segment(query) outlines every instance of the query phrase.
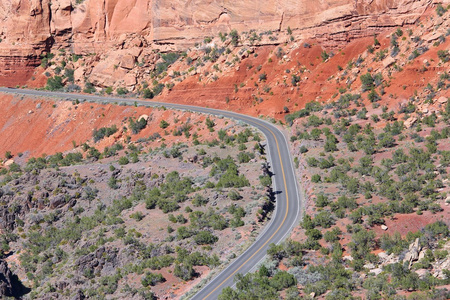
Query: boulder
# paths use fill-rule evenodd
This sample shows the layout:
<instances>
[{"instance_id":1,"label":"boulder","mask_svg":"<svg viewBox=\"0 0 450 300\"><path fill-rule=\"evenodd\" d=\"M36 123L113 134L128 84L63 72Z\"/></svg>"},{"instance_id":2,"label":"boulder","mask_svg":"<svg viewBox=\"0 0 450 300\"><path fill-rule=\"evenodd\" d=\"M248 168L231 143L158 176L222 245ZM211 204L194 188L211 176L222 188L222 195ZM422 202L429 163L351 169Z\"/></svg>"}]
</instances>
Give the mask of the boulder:
<instances>
[{"instance_id":1,"label":"boulder","mask_svg":"<svg viewBox=\"0 0 450 300\"><path fill-rule=\"evenodd\" d=\"M367 263L369 264L365 264L363 267L368 269L371 270L375 268L375 265L372 263Z\"/></svg>"},{"instance_id":2,"label":"boulder","mask_svg":"<svg viewBox=\"0 0 450 300\"><path fill-rule=\"evenodd\" d=\"M445 32L439 30L428 34L424 36L423 37L422 39L427 42L432 42L440 38Z\"/></svg>"},{"instance_id":3,"label":"boulder","mask_svg":"<svg viewBox=\"0 0 450 300\"><path fill-rule=\"evenodd\" d=\"M419 278L422 279L427 275L429 274L429 271L425 269L419 269L414 272L417 274L418 274Z\"/></svg>"},{"instance_id":4,"label":"boulder","mask_svg":"<svg viewBox=\"0 0 450 300\"><path fill-rule=\"evenodd\" d=\"M8 167L9 166L13 164L14 162L14 160L13 159L9 159L4 162L4 166Z\"/></svg>"},{"instance_id":5,"label":"boulder","mask_svg":"<svg viewBox=\"0 0 450 300\"><path fill-rule=\"evenodd\" d=\"M371 270L370 269L370 273L376 274L374 275L377 276L380 274L381 274L382 270L381 268L376 268Z\"/></svg>"},{"instance_id":6,"label":"boulder","mask_svg":"<svg viewBox=\"0 0 450 300\"><path fill-rule=\"evenodd\" d=\"M421 251L420 252L418 258L419 261L425 257L425 251L423 250Z\"/></svg>"},{"instance_id":7,"label":"boulder","mask_svg":"<svg viewBox=\"0 0 450 300\"><path fill-rule=\"evenodd\" d=\"M144 114L140 116L139 116L137 120L138 122L142 119L145 119L143 120L147 121L149 120L149 116L145 114Z\"/></svg>"},{"instance_id":8,"label":"boulder","mask_svg":"<svg viewBox=\"0 0 450 300\"><path fill-rule=\"evenodd\" d=\"M73 300L84 300L85 298L85 296L82 290L78 290L75 294L75 295L71 296L73 297L69 299Z\"/></svg>"},{"instance_id":9,"label":"boulder","mask_svg":"<svg viewBox=\"0 0 450 300\"><path fill-rule=\"evenodd\" d=\"M386 68L390 66L396 62L396 59L390 56L388 56L388 57L384 59L382 63L384 68Z\"/></svg>"},{"instance_id":10,"label":"boulder","mask_svg":"<svg viewBox=\"0 0 450 300\"><path fill-rule=\"evenodd\" d=\"M415 117L411 117L407 119L404 123L405 128L410 128L417 120L417 118Z\"/></svg>"},{"instance_id":11,"label":"boulder","mask_svg":"<svg viewBox=\"0 0 450 300\"><path fill-rule=\"evenodd\" d=\"M419 238L415 238L417 239L409 246L409 250L405 255L405 259L404 257L403 262L409 262L409 267L411 267L413 261L417 261L419 258L419 254L421 249L419 241Z\"/></svg>"},{"instance_id":12,"label":"boulder","mask_svg":"<svg viewBox=\"0 0 450 300\"><path fill-rule=\"evenodd\" d=\"M55 196L50 199L50 208L54 209L59 208L65 205L66 204L66 200L64 195L60 194Z\"/></svg>"},{"instance_id":13,"label":"boulder","mask_svg":"<svg viewBox=\"0 0 450 300\"><path fill-rule=\"evenodd\" d=\"M130 87L136 85L137 82L136 77L134 74L128 73L123 77L123 81L125 85L125 86Z\"/></svg>"},{"instance_id":14,"label":"boulder","mask_svg":"<svg viewBox=\"0 0 450 300\"><path fill-rule=\"evenodd\" d=\"M128 69L133 69L134 66L136 61L134 56L130 55L126 55L124 56L123 56L120 62L120 66L123 68Z\"/></svg>"},{"instance_id":15,"label":"boulder","mask_svg":"<svg viewBox=\"0 0 450 300\"><path fill-rule=\"evenodd\" d=\"M85 75L85 69L84 67L80 67L76 69L75 68L74 75L74 80L75 82L82 81L84 79Z\"/></svg>"},{"instance_id":16,"label":"boulder","mask_svg":"<svg viewBox=\"0 0 450 300\"><path fill-rule=\"evenodd\" d=\"M437 101L439 104L443 104L447 103L448 100L449 99L443 96L442 96L438 98Z\"/></svg>"}]
</instances>

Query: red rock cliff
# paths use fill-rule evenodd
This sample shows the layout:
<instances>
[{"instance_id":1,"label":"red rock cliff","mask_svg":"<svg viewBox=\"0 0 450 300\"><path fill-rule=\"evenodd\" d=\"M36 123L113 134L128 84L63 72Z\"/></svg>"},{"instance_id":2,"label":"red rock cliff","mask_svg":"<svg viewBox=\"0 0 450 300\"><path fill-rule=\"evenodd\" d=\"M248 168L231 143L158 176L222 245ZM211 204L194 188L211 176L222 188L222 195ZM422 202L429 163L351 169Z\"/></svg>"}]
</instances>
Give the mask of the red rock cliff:
<instances>
[{"instance_id":1,"label":"red rock cliff","mask_svg":"<svg viewBox=\"0 0 450 300\"><path fill-rule=\"evenodd\" d=\"M22 82L31 76L32 69L39 64L39 55L51 48L63 48L78 54L96 53L105 54L115 46L131 41L138 47L143 46L165 50L180 50L192 45L207 36L229 31L235 29L240 32L255 29L259 31L282 31L291 28L295 39L316 38L327 46L349 41L353 38L371 35L386 27L415 22L433 1L429 0L338 0L322 1L288 0L283 1L263 0L236 1L226 0L201 1L197 0L180 1L166 0L155 1L149 0L13 0L0 2L0 17L2 21L0 26L0 84L9 85Z\"/></svg>"}]
</instances>

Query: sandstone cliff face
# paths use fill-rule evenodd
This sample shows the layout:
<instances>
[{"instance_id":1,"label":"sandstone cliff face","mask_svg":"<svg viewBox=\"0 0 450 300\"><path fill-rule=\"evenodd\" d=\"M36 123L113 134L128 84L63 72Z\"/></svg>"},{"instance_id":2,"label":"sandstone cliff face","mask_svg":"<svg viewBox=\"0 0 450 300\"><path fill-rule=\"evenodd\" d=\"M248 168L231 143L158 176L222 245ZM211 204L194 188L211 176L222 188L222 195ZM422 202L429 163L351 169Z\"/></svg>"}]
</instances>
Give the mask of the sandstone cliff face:
<instances>
[{"instance_id":1,"label":"sandstone cliff face","mask_svg":"<svg viewBox=\"0 0 450 300\"><path fill-rule=\"evenodd\" d=\"M163 50L183 50L207 36L216 36L220 32L228 32L232 29L242 32L254 29L258 31L285 31L288 27L292 29L294 38L300 40L316 38L327 46L332 46L359 37L372 35L386 27L395 26L415 22L432 2L432 0L359 0L355 1L343 0L322 1L288 0L241 1L221 0L202 1L196 0L183 1L155 0L87 0L79 4L74 0L14 0L0 2L0 17L2 21L0 28L0 66L0 83L5 84L18 83L31 76L31 70L39 63L38 56L49 49L65 48L70 51L79 54L97 53L105 54L130 41L137 47L148 47Z\"/></svg>"}]
</instances>

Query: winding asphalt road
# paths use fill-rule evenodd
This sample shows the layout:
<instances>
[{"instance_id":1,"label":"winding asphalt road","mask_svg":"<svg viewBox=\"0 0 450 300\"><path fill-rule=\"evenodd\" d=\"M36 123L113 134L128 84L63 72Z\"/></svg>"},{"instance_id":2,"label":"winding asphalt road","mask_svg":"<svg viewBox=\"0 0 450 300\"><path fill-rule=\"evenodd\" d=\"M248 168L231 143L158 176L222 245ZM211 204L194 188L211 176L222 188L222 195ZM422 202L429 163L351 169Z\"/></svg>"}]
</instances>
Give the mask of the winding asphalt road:
<instances>
[{"instance_id":1,"label":"winding asphalt road","mask_svg":"<svg viewBox=\"0 0 450 300\"><path fill-rule=\"evenodd\" d=\"M233 286L233 277L238 273L244 274L251 271L265 257L269 244L281 242L285 237L298 222L300 211L300 195L297 187L297 183L287 142L285 137L279 129L270 123L256 118L232 112L207 108L169 103L164 103L134 99L115 98L76 94L7 88L0 88L0 92L13 93L17 94L60 98L66 100L91 101L101 103L125 103L133 105L152 106L162 106L170 108L223 116L244 122L261 130L266 137L269 155L269 161L273 175L274 189L276 196L276 208L271 220L257 239L245 252L234 260L222 271L197 293L191 299L217 299L223 288Z\"/></svg>"}]
</instances>

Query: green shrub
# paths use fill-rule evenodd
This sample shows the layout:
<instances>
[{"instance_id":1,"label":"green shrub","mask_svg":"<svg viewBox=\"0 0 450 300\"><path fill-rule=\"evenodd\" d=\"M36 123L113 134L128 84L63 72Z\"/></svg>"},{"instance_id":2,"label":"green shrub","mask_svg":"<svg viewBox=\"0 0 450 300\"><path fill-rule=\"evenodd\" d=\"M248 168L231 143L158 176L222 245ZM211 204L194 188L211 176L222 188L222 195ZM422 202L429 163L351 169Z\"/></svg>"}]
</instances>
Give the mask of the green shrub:
<instances>
[{"instance_id":1,"label":"green shrub","mask_svg":"<svg viewBox=\"0 0 450 300\"><path fill-rule=\"evenodd\" d=\"M270 285L276 289L278 291L288 288L297 284L297 282L294 276L285 271L282 271L277 273L271 278Z\"/></svg>"},{"instance_id":2,"label":"green shrub","mask_svg":"<svg viewBox=\"0 0 450 300\"><path fill-rule=\"evenodd\" d=\"M152 91L153 95L155 96L159 95L162 91L164 89L165 85L161 83L159 83L155 86L154 87Z\"/></svg>"},{"instance_id":3,"label":"green shrub","mask_svg":"<svg viewBox=\"0 0 450 300\"><path fill-rule=\"evenodd\" d=\"M120 87L116 89L117 96L118 95L125 95L129 92L128 91L126 88Z\"/></svg>"},{"instance_id":4,"label":"green shrub","mask_svg":"<svg viewBox=\"0 0 450 300\"><path fill-rule=\"evenodd\" d=\"M450 59L450 55L448 50L439 50L437 53L439 59L444 63L448 62Z\"/></svg>"},{"instance_id":5,"label":"green shrub","mask_svg":"<svg viewBox=\"0 0 450 300\"><path fill-rule=\"evenodd\" d=\"M378 93L377 93L375 89L372 89L368 95L368 99L372 102L376 102L380 100L381 100L381 98Z\"/></svg>"},{"instance_id":6,"label":"green shrub","mask_svg":"<svg viewBox=\"0 0 450 300\"><path fill-rule=\"evenodd\" d=\"M119 165L125 165L129 163L129 159L125 156L121 156L123 157L120 157L118 161Z\"/></svg>"},{"instance_id":7,"label":"green shrub","mask_svg":"<svg viewBox=\"0 0 450 300\"><path fill-rule=\"evenodd\" d=\"M272 180L270 176L268 175L264 175L266 176L260 176L260 182L262 186L271 186L272 184Z\"/></svg>"},{"instance_id":8,"label":"green shrub","mask_svg":"<svg viewBox=\"0 0 450 300\"><path fill-rule=\"evenodd\" d=\"M161 120L160 125L159 124L160 128L164 129L168 127L170 125L167 121L163 120Z\"/></svg>"},{"instance_id":9,"label":"green shrub","mask_svg":"<svg viewBox=\"0 0 450 300\"><path fill-rule=\"evenodd\" d=\"M132 214L130 214L130 217L138 221L140 221L144 218L144 214L143 216L142 212L138 211Z\"/></svg>"},{"instance_id":10,"label":"green shrub","mask_svg":"<svg viewBox=\"0 0 450 300\"><path fill-rule=\"evenodd\" d=\"M197 275L191 264L176 264L174 270L174 275L179 278L186 281L189 280L190 280Z\"/></svg>"},{"instance_id":11,"label":"green shrub","mask_svg":"<svg viewBox=\"0 0 450 300\"><path fill-rule=\"evenodd\" d=\"M156 64L156 69L155 67L156 75L158 75L166 71L170 65L177 61L180 56L180 54L176 52L168 52L170 53L161 54L161 58L163 59L163 62L160 62ZM155 93L155 95L159 94L160 93Z\"/></svg>"},{"instance_id":12,"label":"green shrub","mask_svg":"<svg viewBox=\"0 0 450 300\"><path fill-rule=\"evenodd\" d=\"M253 153L249 152L239 152L237 156L238 162L241 163L247 163L256 156Z\"/></svg>"},{"instance_id":13,"label":"green shrub","mask_svg":"<svg viewBox=\"0 0 450 300\"><path fill-rule=\"evenodd\" d=\"M212 234L211 232L207 231L200 231L194 236L194 240L198 245L213 244L218 241L218 237Z\"/></svg>"},{"instance_id":14,"label":"green shrub","mask_svg":"<svg viewBox=\"0 0 450 300\"><path fill-rule=\"evenodd\" d=\"M66 68L64 71L64 75L68 80L70 83L74 83L74 69Z\"/></svg>"},{"instance_id":15,"label":"green shrub","mask_svg":"<svg viewBox=\"0 0 450 300\"><path fill-rule=\"evenodd\" d=\"M10 151L6 151L5 154L5 158L7 159L11 159L13 157Z\"/></svg>"},{"instance_id":16,"label":"green shrub","mask_svg":"<svg viewBox=\"0 0 450 300\"><path fill-rule=\"evenodd\" d=\"M113 88L109 86L109 87L106 88L105 91L106 94L111 95L113 91Z\"/></svg>"},{"instance_id":17,"label":"green shrub","mask_svg":"<svg viewBox=\"0 0 450 300\"><path fill-rule=\"evenodd\" d=\"M84 93L88 93L91 94L97 91L96 90L96 89L93 84L88 81L86 81L85 84L85 88L83 90Z\"/></svg>"},{"instance_id":18,"label":"green shrub","mask_svg":"<svg viewBox=\"0 0 450 300\"><path fill-rule=\"evenodd\" d=\"M200 207L205 205L209 202L208 199L199 194L196 194L193 199L192 202L192 204L196 207Z\"/></svg>"},{"instance_id":19,"label":"green shrub","mask_svg":"<svg viewBox=\"0 0 450 300\"><path fill-rule=\"evenodd\" d=\"M445 238L449 236L450 235L450 231L447 225L442 221L437 221L437 222L429 224L425 226L425 232L430 234L432 238Z\"/></svg>"},{"instance_id":20,"label":"green shrub","mask_svg":"<svg viewBox=\"0 0 450 300\"><path fill-rule=\"evenodd\" d=\"M214 121L212 120L208 117L207 117L205 121L205 123L208 129L211 131L213 130L213 128L215 125Z\"/></svg>"},{"instance_id":21,"label":"green shrub","mask_svg":"<svg viewBox=\"0 0 450 300\"><path fill-rule=\"evenodd\" d=\"M63 88L64 86L62 82L62 77L60 76L55 76L47 79L46 89L52 91L59 90Z\"/></svg>"},{"instance_id":22,"label":"green shrub","mask_svg":"<svg viewBox=\"0 0 450 300\"><path fill-rule=\"evenodd\" d=\"M234 190L229 191L228 196L231 200L236 201L242 199L242 197L238 191L233 189Z\"/></svg>"},{"instance_id":23,"label":"green shrub","mask_svg":"<svg viewBox=\"0 0 450 300\"><path fill-rule=\"evenodd\" d=\"M145 88L143 91L143 97L147 99L152 99L154 96L153 91L148 88Z\"/></svg>"},{"instance_id":24,"label":"green shrub","mask_svg":"<svg viewBox=\"0 0 450 300\"><path fill-rule=\"evenodd\" d=\"M259 80L262 81L266 81L267 79L267 74L265 73L261 73L259 76Z\"/></svg>"},{"instance_id":25,"label":"green shrub","mask_svg":"<svg viewBox=\"0 0 450 300\"><path fill-rule=\"evenodd\" d=\"M135 118L130 117L129 120L129 126L133 134L137 134L147 126L147 121L145 118L141 118L137 120L133 119Z\"/></svg>"},{"instance_id":26,"label":"green shrub","mask_svg":"<svg viewBox=\"0 0 450 300\"><path fill-rule=\"evenodd\" d=\"M97 130L98 129L94 129L93 134L94 143L95 142L97 142L105 137L108 137L112 135L118 131L117 126L115 125L110 126L112 127L103 127Z\"/></svg>"},{"instance_id":27,"label":"green shrub","mask_svg":"<svg viewBox=\"0 0 450 300\"><path fill-rule=\"evenodd\" d=\"M362 83L362 88L363 92L368 90L372 90L374 87L374 80L371 74L370 73L366 73L366 74L360 76L360 79Z\"/></svg>"},{"instance_id":28,"label":"green shrub","mask_svg":"<svg viewBox=\"0 0 450 300\"><path fill-rule=\"evenodd\" d=\"M237 30L231 30L230 34L229 35L231 38L231 43L235 48L238 45L239 41L240 38L238 33Z\"/></svg>"},{"instance_id":29,"label":"green shrub","mask_svg":"<svg viewBox=\"0 0 450 300\"><path fill-rule=\"evenodd\" d=\"M142 277L141 282L144 287L153 286L157 284L157 283L164 282L165 280L165 278L159 273L155 273L147 272L143 278Z\"/></svg>"},{"instance_id":30,"label":"green shrub","mask_svg":"<svg viewBox=\"0 0 450 300\"><path fill-rule=\"evenodd\" d=\"M321 182L321 176L319 174L315 174L311 177L311 181L314 183L318 183Z\"/></svg>"},{"instance_id":31,"label":"green shrub","mask_svg":"<svg viewBox=\"0 0 450 300\"><path fill-rule=\"evenodd\" d=\"M437 15L441 17L442 16L447 12L447 9L442 6L442 4L438 4L436 8L436 11Z\"/></svg>"}]
</instances>

